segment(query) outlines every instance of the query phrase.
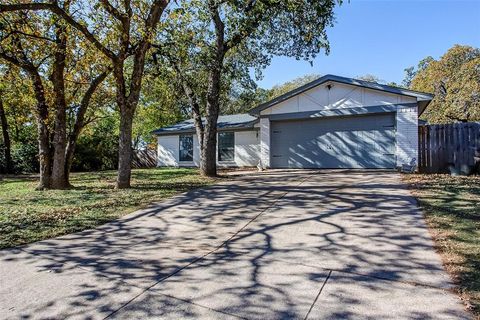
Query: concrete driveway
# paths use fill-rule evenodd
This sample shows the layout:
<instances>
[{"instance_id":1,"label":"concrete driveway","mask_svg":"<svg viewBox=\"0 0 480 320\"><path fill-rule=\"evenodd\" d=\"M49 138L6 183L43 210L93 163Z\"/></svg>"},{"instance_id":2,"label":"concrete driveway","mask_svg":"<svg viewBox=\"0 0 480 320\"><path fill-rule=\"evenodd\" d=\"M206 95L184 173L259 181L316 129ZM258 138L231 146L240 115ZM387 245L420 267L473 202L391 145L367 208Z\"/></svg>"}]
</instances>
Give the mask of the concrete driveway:
<instances>
[{"instance_id":1,"label":"concrete driveway","mask_svg":"<svg viewBox=\"0 0 480 320\"><path fill-rule=\"evenodd\" d=\"M271 171L266 173L247 175L207 188L186 193L96 229L36 243L20 248L0 251L0 318L102 318L139 319L151 318L180 319L400 319L468 319L459 300L450 290L451 284L434 249L422 217L414 201L396 173L370 171Z\"/></svg>"}]
</instances>

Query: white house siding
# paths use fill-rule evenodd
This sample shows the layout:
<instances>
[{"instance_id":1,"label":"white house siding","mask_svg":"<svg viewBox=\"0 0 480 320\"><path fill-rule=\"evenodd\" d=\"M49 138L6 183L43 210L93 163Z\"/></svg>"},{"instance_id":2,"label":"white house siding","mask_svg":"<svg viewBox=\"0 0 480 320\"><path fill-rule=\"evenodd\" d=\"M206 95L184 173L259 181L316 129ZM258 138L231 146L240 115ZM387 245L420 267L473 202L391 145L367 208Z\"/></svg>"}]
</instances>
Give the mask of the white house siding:
<instances>
[{"instance_id":1,"label":"white house siding","mask_svg":"<svg viewBox=\"0 0 480 320\"><path fill-rule=\"evenodd\" d=\"M388 105L402 103L416 103L416 98L407 96L389 93L351 85L329 82L318 86L267 109L261 111L261 115L277 114L299 112L345 108L364 107L369 106ZM330 90L327 88L328 84L332 86Z\"/></svg>"},{"instance_id":2,"label":"white house siding","mask_svg":"<svg viewBox=\"0 0 480 320\"><path fill-rule=\"evenodd\" d=\"M218 166L238 167L255 166L259 163L260 157L260 135L258 130L250 130L246 131L235 131L235 160L232 162L217 162ZM198 139L195 133L193 135L193 161L183 162L185 161L179 162L179 135L157 136L158 148L157 148L158 159L157 166L162 167L168 166L171 167L188 167L199 166L200 162L200 149Z\"/></svg>"},{"instance_id":3,"label":"white house siding","mask_svg":"<svg viewBox=\"0 0 480 320\"><path fill-rule=\"evenodd\" d=\"M235 132L235 160L234 165L240 167L257 166L260 160L260 134L258 130L253 131L239 131Z\"/></svg>"},{"instance_id":4,"label":"white house siding","mask_svg":"<svg viewBox=\"0 0 480 320\"><path fill-rule=\"evenodd\" d=\"M418 165L418 107L401 107L397 109L396 118L396 144L397 166L400 167L404 164L413 164Z\"/></svg>"},{"instance_id":5,"label":"white house siding","mask_svg":"<svg viewBox=\"0 0 480 320\"><path fill-rule=\"evenodd\" d=\"M267 118L260 118L260 153L261 165L264 169L270 167L270 120Z\"/></svg>"},{"instance_id":6,"label":"white house siding","mask_svg":"<svg viewBox=\"0 0 480 320\"><path fill-rule=\"evenodd\" d=\"M179 135L174 135L172 136L157 136L157 166L178 166L178 161L179 153L178 155L179 143Z\"/></svg>"}]
</instances>

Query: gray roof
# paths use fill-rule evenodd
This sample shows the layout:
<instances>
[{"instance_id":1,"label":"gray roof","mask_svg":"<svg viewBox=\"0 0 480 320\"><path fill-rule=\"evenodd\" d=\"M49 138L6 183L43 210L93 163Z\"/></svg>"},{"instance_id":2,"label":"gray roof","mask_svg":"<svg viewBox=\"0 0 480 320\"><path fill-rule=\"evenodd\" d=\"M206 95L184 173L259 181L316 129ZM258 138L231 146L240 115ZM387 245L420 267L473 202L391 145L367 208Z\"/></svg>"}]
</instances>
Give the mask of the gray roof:
<instances>
[{"instance_id":1,"label":"gray roof","mask_svg":"<svg viewBox=\"0 0 480 320\"><path fill-rule=\"evenodd\" d=\"M331 81L347 84L354 85L376 90L397 94L414 97L416 98L420 108L419 113L420 115L424 110L429 102L433 99L433 95L426 93L400 88L367 81L344 77L328 74L317 79L300 87L286 93L276 98L266 102L250 110L249 114L254 115L259 115L261 111L293 97L313 88L326 82Z\"/></svg>"},{"instance_id":2,"label":"gray roof","mask_svg":"<svg viewBox=\"0 0 480 320\"><path fill-rule=\"evenodd\" d=\"M235 114L233 115L229 115L219 116L217 123L217 127L219 130L236 129L253 128L255 123L258 122L258 118L254 116L247 114ZM183 133L195 132L195 127L193 119L189 119L167 127L165 127L152 131L152 134L159 135L167 135Z\"/></svg>"}]
</instances>

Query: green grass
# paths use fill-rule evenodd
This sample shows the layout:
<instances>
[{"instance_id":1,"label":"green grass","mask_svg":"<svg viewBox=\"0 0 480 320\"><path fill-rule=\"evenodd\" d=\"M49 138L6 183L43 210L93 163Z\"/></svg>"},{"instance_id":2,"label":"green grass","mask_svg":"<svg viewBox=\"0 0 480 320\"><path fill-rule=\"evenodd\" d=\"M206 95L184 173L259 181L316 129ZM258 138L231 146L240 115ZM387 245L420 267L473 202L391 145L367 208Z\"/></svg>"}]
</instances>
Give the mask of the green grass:
<instances>
[{"instance_id":1,"label":"green grass","mask_svg":"<svg viewBox=\"0 0 480 320\"><path fill-rule=\"evenodd\" d=\"M427 223L435 240L435 244L442 257L448 271L458 283L458 291L467 306L474 314L476 318L480 319L480 177L476 176L464 177L452 177L448 175L407 175L403 178L411 185L412 191L417 198L424 212Z\"/></svg>"},{"instance_id":2,"label":"green grass","mask_svg":"<svg viewBox=\"0 0 480 320\"><path fill-rule=\"evenodd\" d=\"M200 176L197 169L141 169L132 171L132 189L114 190L116 171L109 171L89 173L72 173L71 182L74 188L67 190L57 190L35 191L37 181L32 177L13 177L0 180L0 249L19 245L91 228L112 220L147 205L152 202L167 198L181 192L211 184L214 180Z\"/></svg>"}]
</instances>

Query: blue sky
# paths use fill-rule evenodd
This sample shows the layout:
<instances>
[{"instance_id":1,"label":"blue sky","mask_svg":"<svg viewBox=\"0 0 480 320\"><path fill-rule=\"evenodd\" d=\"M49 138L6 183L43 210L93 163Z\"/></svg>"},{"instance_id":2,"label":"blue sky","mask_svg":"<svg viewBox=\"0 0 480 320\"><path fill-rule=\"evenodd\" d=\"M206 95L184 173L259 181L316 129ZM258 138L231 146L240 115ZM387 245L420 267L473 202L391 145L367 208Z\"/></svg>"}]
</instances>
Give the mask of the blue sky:
<instances>
[{"instance_id":1,"label":"blue sky","mask_svg":"<svg viewBox=\"0 0 480 320\"><path fill-rule=\"evenodd\" d=\"M336 9L336 25L328 32L331 48L330 56L325 56L324 51L316 58L312 67L308 62L282 57L274 58L271 65L264 70L264 78L257 83L262 87L267 88L309 73L332 74L351 77L372 74L387 82L401 82L404 76L404 68L417 64L422 59L427 56L439 57L455 44L461 44L480 47L480 0L351 0Z\"/></svg>"}]
</instances>

